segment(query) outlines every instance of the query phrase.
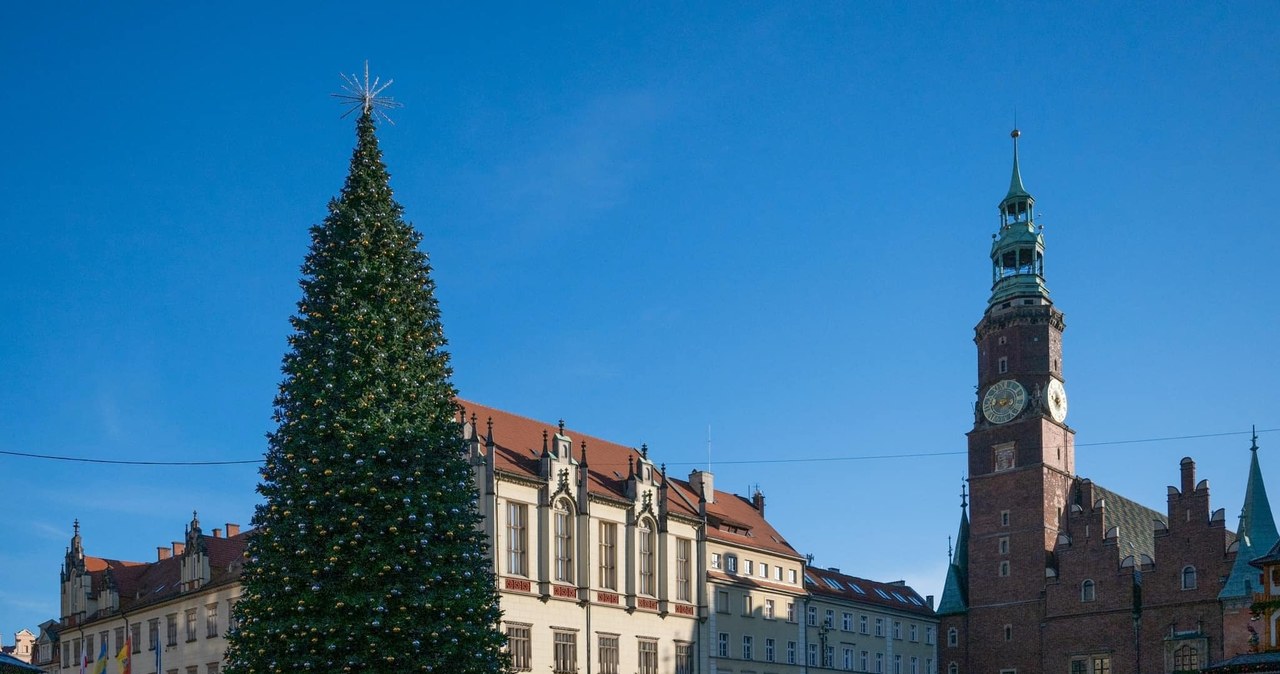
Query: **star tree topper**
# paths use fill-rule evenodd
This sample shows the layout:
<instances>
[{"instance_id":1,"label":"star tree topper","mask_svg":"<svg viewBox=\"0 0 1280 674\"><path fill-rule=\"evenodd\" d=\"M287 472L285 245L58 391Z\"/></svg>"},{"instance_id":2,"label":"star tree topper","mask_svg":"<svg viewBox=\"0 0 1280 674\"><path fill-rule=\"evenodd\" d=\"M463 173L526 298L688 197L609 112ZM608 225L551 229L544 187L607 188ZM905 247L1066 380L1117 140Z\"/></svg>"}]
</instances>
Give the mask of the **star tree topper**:
<instances>
[{"instance_id":1,"label":"star tree topper","mask_svg":"<svg viewBox=\"0 0 1280 674\"><path fill-rule=\"evenodd\" d=\"M345 83L342 92L330 94L344 104L351 106L343 113L343 118L358 110L363 114L372 114L380 117L390 123L395 124L383 110L401 108L402 104L387 96L381 96L382 92L392 84L394 80L389 80L385 83L380 83L379 77L370 82L368 60L364 65L364 75L362 81L357 74L341 75Z\"/></svg>"}]
</instances>

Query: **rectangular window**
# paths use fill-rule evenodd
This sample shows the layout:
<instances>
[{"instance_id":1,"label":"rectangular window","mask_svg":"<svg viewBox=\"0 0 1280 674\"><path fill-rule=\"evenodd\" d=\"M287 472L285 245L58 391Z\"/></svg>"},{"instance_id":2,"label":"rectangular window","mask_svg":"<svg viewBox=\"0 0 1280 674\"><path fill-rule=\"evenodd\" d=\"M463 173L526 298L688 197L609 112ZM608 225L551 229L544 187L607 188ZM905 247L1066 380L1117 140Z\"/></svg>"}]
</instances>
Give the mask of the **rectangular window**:
<instances>
[{"instance_id":1,"label":"rectangular window","mask_svg":"<svg viewBox=\"0 0 1280 674\"><path fill-rule=\"evenodd\" d=\"M749 661L753 659L753 637L749 635L744 635L742 642L742 659Z\"/></svg>"},{"instance_id":2,"label":"rectangular window","mask_svg":"<svg viewBox=\"0 0 1280 674\"><path fill-rule=\"evenodd\" d=\"M864 614L859 616L859 632L862 634L868 634L868 617ZM863 668L865 671L865 666Z\"/></svg>"},{"instance_id":3,"label":"rectangular window","mask_svg":"<svg viewBox=\"0 0 1280 674\"><path fill-rule=\"evenodd\" d=\"M511 656L513 668L517 671L531 671L532 667L530 626L526 625L509 625L506 627L507 649Z\"/></svg>"},{"instance_id":4,"label":"rectangular window","mask_svg":"<svg viewBox=\"0 0 1280 674\"><path fill-rule=\"evenodd\" d=\"M87 656L92 660L96 659L96 652L94 648L95 644L95 638L93 634L88 634L84 639L84 650Z\"/></svg>"},{"instance_id":5,"label":"rectangular window","mask_svg":"<svg viewBox=\"0 0 1280 674\"><path fill-rule=\"evenodd\" d=\"M878 674L883 674L884 668L884 653L877 652L875 656L875 672Z\"/></svg>"},{"instance_id":6,"label":"rectangular window","mask_svg":"<svg viewBox=\"0 0 1280 674\"><path fill-rule=\"evenodd\" d=\"M788 569L788 579L789 583L793 584L797 584L797 571L794 569Z\"/></svg>"},{"instance_id":7,"label":"rectangular window","mask_svg":"<svg viewBox=\"0 0 1280 674\"><path fill-rule=\"evenodd\" d=\"M658 674L658 645L656 640L643 638L638 640L638 674Z\"/></svg>"},{"instance_id":8,"label":"rectangular window","mask_svg":"<svg viewBox=\"0 0 1280 674\"><path fill-rule=\"evenodd\" d=\"M998 360L998 371L1002 374L1008 372L1008 362L1007 357L1000 357Z\"/></svg>"},{"instance_id":9,"label":"rectangular window","mask_svg":"<svg viewBox=\"0 0 1280 674\"><path fill-rule=\"evenodd\" d=\"M528 545L527 537L528 533L527 506L521 503L507 502L507 548L508 556L507 573L514 575L525 576L529 575L527 555Z\"/></svg>"},{"instance_id":10,"label":"rectangular window","mask_svg":"<svg viewBox=\"0 0 1280 674\"><path fill-rule=\"evenodd\" d=\"M208 663L206 666L206 674L219 674L220 670L220 663Z\"/></svg>"},{"instance_id":11,"label":"rectangular window","mask_svg":"<svg viewBox=\"0 0 1280 674\"><path fill-rule=\"evenodd\" d=\"M909 638L911 642L918 642L918 626L914 623L909 626Z\"/></svg>"},{"instance_id":12,"label":"rectangular window","mask_svg":"<svg viewBox=\"0 0 1280 674\"><path fill-rule=\"evenodd\" d=\"M676 572L677 600L688 602L692 601L691 564L691 540L682 538L676 538Z\"/></svg>"},{"instance_id":13,"label":"rectangular window","mask_svg":"<svg viewBox=\"0 0 1280 674\"><path fill-rule=\"evenodd\" d=\"M718 553L712 553L710 557L710 565L712 569L721 569L721 555Z\"/></svg>"},{"instance_id":14,"label":"rectangular window","mask_svg":"<svg viewBox=\"0 0 1280 674\"><path fill-rule=\"evenodd\" d=\"M655 566L655 533L648 519L642 521L637 530L639 549L639 592L644 595L651 596L656 596Z\"/></svg>"},{"instance_id":15,"label":"rectangular window","mask_svg":"<svg viewBox=\"0 0 1280 674\"><path fill-rule=\"evenodd\" d=\"M235 602L239 599L237 598L227 600L227 613L228 617L227 622L227 627L228 631L234 631L237 626L236 616L234 610Z\"/></svg>"},{"instance_id":16,"label":"rectangular window","mask_svg":"<svg viewBox=\"0 0 1280 674\"><path fill-rule=\"evenodd\" d=\"M783 569L779 566L775 565L774 570L774 580L781 582L783 579Z\"/></svg>"},{"instance_id":17,"label":"rectangular window","mask_svg":"<svg viewBox=\"0 0 1280 674\"><path fill-rule=\"evenodd\" d=\"M812 626L816 626L817 622L817 608L814 606L808 606L807 609L807 625Z\"/></svg>"},{"instance_id":18,"label":"rectangular window","mask_svg":"<svg viewBox=\"0 0 1280 674\"><path fill-rule=\"evenodd\" d=\"M892 628L893 639L898 640L902 640L902 625L900 621L893 621Z\"/></svg>"},{"instance_id":19,"label":"rectangular window","mask_svg":"<svg viewBox=\"0 0 1280 674\"><path fill-rule=\"evenodd\" d=\"M853 616L850 612L846 612L842 614L842 630L848 632L852 631L853 627Z\"/></svg>"},{"instance_id":20,"label":"rectangular window","mask_svg":"<svg viewBox=\"0 0 1280 674\"><path fill-rule=\"evenodd\" d=\"M109 643L110 633L107 631L103 631L99 633L99 643L110 653L110 641ZM91 654L96 658L97 654Z\"/></svg>"},{"instance_id":21,"label":"rectangular window","mask_svg":"<svg viewBox=\"0 0 1280 674\"><path fill-rule=\"evenodd\" d=\"M744 594L742 600L742 615L748 617L752 616L753 610L753 602L751 594Z\"/></svg>"},{"instance_id":22,"label":"rectangular window","mask_svg":"<svg viewBox=\"0 0 1280 674\"><path fill-rule=\"evenodd\" d=\"M765 643L765 662L775 662L775 639L771 638L766 638Z\"/></svg>"},{"instance_id":23,"label":"rectangular window","mask_svg":"<svg viewBox=\"0 0 1280 674\"><path fill-rule=\"evenodd\" d=\"M869 651L864 650L859 653L859 669L864 672L868 670L869 656Z\"/></svg>"},{"instance_id":24,"label":"rectangular window","mask_svg":"<svg viewBox=\"0 0 1280 674\"><path fill-rule=\"evenodd\" d=\"M787 664L796 664L796 651L797 643L794 641L788 641L787 648Z\"/></svg>"},{"instance_id":25,"label":"rectangular window","mask_svg":"<svg viewBox=\"0 0 1280 674\"><path fill-rule=\"evenodd\" d=\"M576 650L576 633L558 630L553 632L553 674L573 674L577 673Z\"/></svg>"},{"instance_id":26,"label":"rectangular window","mask_svg":"<svg viewBox=\"0 0 1280 674\"><path fill-rule=\"evenodd\" d=\"M926 626L926 645L934 645L936 636L935 628L931 626Z\"/></svg>"},{"instance_id":27,"label":"rectangular window","mask_svg":"<svg viewBox=\"0 0 1280 674\"><path fill-rule=\"evenodd\" d=\"M148 620L149 638L149 650L155 650L159 645L159 618Z\"/></svg>"},{"instance_id":28,"label":"rectangular window","mask_svg":"<svg viewBox=\"0 0 1280 674\"><path fill-rule=\"evenodd\" d=\"M1092 674L1111 674L1111 662L1109 656L1095 656L1092 661Z\"/></svg>"},{"instance_id":29,"label":"rectangular window","mask_svg":"<svg viewBox=\"0 0 1280 674\"><path fill-rule=\"evenodd\" d=\"M769 579L769 565L766 563L759 563L759 578Z\"/></svg>"},{"instance_id":30,"label":"rectangular window","mask_svg":"<svg viewBox=\"0 0 1280 674\"><path fill-rule=\"evenodd\" d=\"M875 636L880 637L884 637L884 619L879 617L875 618Z\"/></svg>"},{"instance_id":31,"label":"rectangular window","mask_svg":"<svg viewBox=\"0 0 1280 674\"><path fill-rule=\"evenodd\" d=\"M745 575L750 576L753 574L753 564L752 560L743 560L743 570Z\"/></svg>"},{"instance_id":32,"label":"rectangular window","mask_svg":"<svg viewBox=\"0 0 1280 674\"><path fill-rule=\"evenodd\" d=\"M186 639L187 642L194 642L197 638L197 617L198 611L194 607L184 612Z\"/></svg>"},{"instance_id":33,"label":"rectangular window","mask_svg":"<svg viewBox=\"0 0 1280 674\"><path fill-rule=\"evenodd\" d=\"M775 617L775 601L771 599L766 599L764 603L763 613L763 617L768 620L773 620Z\"/></svg>"},{"instance_id":34,"label":"rectangular window","mask_svg":"<svg viewBox=\"0 0 1280 674\"><path fill-rule=\"evenodd\" d=\"M724 559L725 565L725 570L729 573L736 574L738 569L736 556L732 554L727 554Z\"/></svg>"},{"instance_id":35,"label":"rectangular window","mask_svg":"<svg viewBox=\"0 0 1280 674\"><path fill-rule=\"evenodd\" d=\"M795 608L795 604L792 602L787 602L786 606L787 612L787 616L786 620L793 623L796 622Z\"/></svg>"},{"instance_id":36,"label":"rectangular window","mask_svg":"<svg viewBox=\"0 0 1280 674\"><path fill-rule=\"evenodd\" d=\"M1010 525L1010 511L1005 510L1000 513L1001 526L1006 527Z\"/></svg>"},{"instance_id":37,"label":"rectangular window","mask_svg":"<svg viewBox=\"0 0 1280 674\"><path fill-rule=\"evenodd\" d=\"M912 656L910 660L910 674L920 674L919 669L917 656Z\"/></svg>"},{"instance_id":38,"label":"rectangular window","mask_svg":"<svg viewBox=\"0 0 1280 674\"><path fill-rule=\"evenodd\" d=\"M1010 565L1009 561L1001 561L999 567L999 577L1006 577L1010 576Z\"/></svg>"},{"instance_id":39,"label":"rectangular window","mask_svg":"<svg viewBox=\"0 0 1280 674\"><path fill-rule=\"evenodd\" d=\"M72 662L71 654L71 643L69 640L62 642L62 663L68 663Z\"/></svg>"},{"instance_id":40,"label":"rectangular window","mask_svg":"<svg viewBox=\"0 0 1280 674\"><path fill-rule=\"evenodd\" d=\"M619 655L619 637L616 635L605 635L601 634L598 640L599 660L600 670L601 674L618 674L620 658Z\"/></svg>"},{"instance_id":41,"label":"rectangular window","mask_svg":"<svg viewBox=\"0 0 1280 674\"><path fill-rule=\"evenodd\" d=\"M554 514L555 558L555 581L572 584L574 580L574 521L572 515L564 504L560 501Z\"/></svg>"},{"instance_id":42,"label":"rectangular window","mask_svg":"<svg viewBox=\"0 0 1280 674\"><path fill-rule=\"evenodd\" d=\"M112 655L119 653L125 646L125 627L117 627L115 630L115 635L114 648L112 651Z\"/></svg>"},{"instance_id":43,"label":"rectangular window","mask_svg":"<svg viewBox=\"0 0 1280 674\"><path fill-rule=\"evenodd\" d=\"M78 638L73 640L73 648L75 659L75 663L80 663L84 645L81 639Z\"/></svg>"},{"instance_id":44,"label":"rectangular window","mask_svg":"<svg viewBox=\"0 0 1280 674\"><path fill-rule=\"evenodd\" d=\"M1000 554L1008 554L1010 550L1010 540L1008 536L1005 536L998 539L998 548Z\"/></svg>"},{"instance_id":45,"label":"rectangular window","mask_svg":"<svg viewBox=\"0 0 1280 674\"><path fill-rule=\"evenodd\" d=\"M845 670L852 670L854 666L854 652L852 648L844 647L842 653L842 665Z\"/></svg>"},{"instance_id":46,"label":"rectangular window","mask_svg":"<svg viewBox=\"0 0 1280 674\"><path fill-rule=\"evenodd\" d=\"M834 668L835 650L834 646L827 645L823 652L823 666L829 668Z\"/></svg>"},{"instance_id":47,"label":"rectangular window","mask_svg":"<svg viewBox=\"0 0 1280 674\"><path fill-rule=\"evenodd\" d=\"M894 654L894 674L902 674L902 656L898 654Z\"/></svg>"},{"instance_id":48,"label":"rectangular window","mask_svg":"<svg viewBox=\"0 0 1280 674\"><path fill-rule=\"evenodd\" d=\"M826 609L823 624L824 628L830 629L834 627L834 610L830 609Z\"/></svg>"},{"instance_id":49,"label":"rectangular window","mask_svg":"<svg viewBox=\"0 0 1280 674\"><path fill-rule=\"evenodd\" d=\"M617 527L615 523L609 522L600 522L600 549L599 584L603 589L617 590Z\"/></svg>"},{"instance_id":50,"label":"rectangular window","mask_svg":"<svg viewBox=\"0 0 1280 674\"><path fill-rule=\"evenodd\" d=\"M132 623L130 627L130 633L132 644L132 653L137 654L141 652L142 643L141 634L141 623Z\"/></svg>"},{"instance_id":51,"label":"rectangular window","mask_svg":"<svg viewBox=\"0 0 1280 674\"><path fill-rule=\"evenodd\" d=\"M219 635L218 624L218 610L219 608L217 603L206 605L206 634L207 638L214 638Z\"/></svg>"},{"instance_id":52,"label":"rectangular window","mask_svg":"<svg viewBox=\"0 0 1280 674\"><path fill-rule=\"evenodd\" d=\"M722 632L718 634L717 651L719 657L724 658L729 657L729 634Z\"/></svg>"},{"instance_id":53,"label":"rectangular window","mask_svg":"<svg viewBox=\"0 0 1280 674\"><path fill-rule=\"evenodd\" d=\"M810 666L817 666L818 664L817 657L818 659L818 645L814 643L809 643L807 650L807 664Z\"/></svg>"},{"instance_id":54,"label":"rectangular window","mask_svg":"<svg viewBox=\"0 0 1280 674\"><path fill-rule=\"evenodd\" d=\"M199 674L198 671L199 670L198 666L193 665L186 667L186 674Z\"/></svg>"},{"instance_id":55,"label":"rectangular window","mask_svg":"<svg viewBox=\"0 0 1280 674\"><path fill-rule=\"evenodd\" d=\"M693 674L693 655L692 644L685 642L676 642L675 649L675 674Z\"/></svg>"},{"instance_id":56,"label":"rectangular window","mask_svg":"<svg viewBox=\"0 0 1280 674\"><path fill-rule=\"evenodd\" d=\"M718 613L730 613L729 598L729 594L727 590L720 590L717 592L716 605L716 609Z\"/></svg>"}]
</instances>

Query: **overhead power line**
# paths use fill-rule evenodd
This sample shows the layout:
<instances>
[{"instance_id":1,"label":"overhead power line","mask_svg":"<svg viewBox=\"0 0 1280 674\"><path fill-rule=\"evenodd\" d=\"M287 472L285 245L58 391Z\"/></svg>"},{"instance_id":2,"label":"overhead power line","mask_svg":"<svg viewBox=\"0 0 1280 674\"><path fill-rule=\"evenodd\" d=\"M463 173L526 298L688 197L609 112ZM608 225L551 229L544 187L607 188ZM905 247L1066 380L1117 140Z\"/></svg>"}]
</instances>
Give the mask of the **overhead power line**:
<instances>
[{"instance_id":1,"label":"overhead power line","mask_svg":"<svg viewBox=\"0 0 1280 674\"><path fill-rule=\"evenodd\" d=\"M171 467L200 467L263 464L265 459L254 459L211 461L166 461L103 459L0 450L0 455L47 460L96 464ZM716 461L720 465L775 464L904 459L913 458L926 458L966 454L967 450L954 451L820 457L765 459L724 460ZM1224 432L1083 443L1076 443L1075 448L1162 442L1269 433L1280 431L1276 428L1250 431ZM702 465L698 462L669 462L670 466Z\"/></svg>"}]
</instances>

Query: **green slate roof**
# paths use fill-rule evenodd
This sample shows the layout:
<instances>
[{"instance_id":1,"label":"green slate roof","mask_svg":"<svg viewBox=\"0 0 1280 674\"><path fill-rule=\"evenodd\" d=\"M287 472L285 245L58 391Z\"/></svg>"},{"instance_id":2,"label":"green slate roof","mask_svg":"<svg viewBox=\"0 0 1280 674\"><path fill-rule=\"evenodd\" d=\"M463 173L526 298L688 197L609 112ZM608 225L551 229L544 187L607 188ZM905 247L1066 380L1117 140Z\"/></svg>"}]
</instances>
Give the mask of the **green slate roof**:
<instances>
[{"instance_id":1,"label":"green slate roof","mask_svg":"<svg viewBox=\"0 0 1280 674\"><path fill-rule=\"evenodd\" d=\"M1227 581L1219 595L1219 599L1240 598L1251 598L1255 589L1254 584L1257 574L1250 562L1272 550L1280 539L1262 477L1255 443L1251 450L1252 455L1244 505L1240 518L1238 537L1239 546L1236 559Z\"/></svg>"},{"instance_id":2,"label":"green slate roof","mask_svg":"<svg viewBox=\"0 0 1280 674\"><path fill-rule=\"evenodd\" d=\"M956 543L956 548L950 563L944 588L936 613L940 615L951 615L967 612L968 549L969 533L969 522L966 510L962 508L962 515Z\"/></svg>"},{"instance_id":3,"label":"green slate roof","mask_svg":"<svg viewBox=\"0 0 1280 674\"><path fill-rule=\"evenodd\" d=\"M1167 518L1158 512L1093 483L1095 496L1105 500L1105 528L1119 527L1121 557L1146 555L1151 558L1155 559L1154 521L1159 521L1167 525Z\"/></svg>"}]
</instances>

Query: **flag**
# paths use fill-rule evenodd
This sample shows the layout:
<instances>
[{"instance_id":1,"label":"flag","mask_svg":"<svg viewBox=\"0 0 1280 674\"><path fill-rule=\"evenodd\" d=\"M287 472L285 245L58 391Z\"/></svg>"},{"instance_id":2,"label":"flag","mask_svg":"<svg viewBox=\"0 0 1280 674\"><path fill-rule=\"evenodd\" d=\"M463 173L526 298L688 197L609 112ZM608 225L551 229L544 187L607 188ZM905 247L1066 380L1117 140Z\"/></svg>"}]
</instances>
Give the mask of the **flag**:
<instances>
[{"instance_id":1,"label":"flag","mask_svg":"<svg viewBox=\"0 0 1280 674\"><path fill-rule=\"evenodd\" d=\"M119 666L119 674L132 674L131 669L131 651L132 647L131 640L131 634L126 626L126 639L124 644L116 656Z\"/></svg>"},{"instance_id":2,"label":"flag","mask_svg":"<svg viewBox=\"0 0 1280 674\"><path fill-rule=\"evenodd\" d=\"M80 666L80 674L87 674L89 663L88 657L88 653L87 649L83 649L82 654Z\"/></svg>"},{"instance_id":3,"label":"flag","mask_svg":"<svg viewBox=\"0 0 1280 674\"><path fill-rule=\"evenodd\" d=\"M93 669L93 674L105 674L109 658L108 653L107 639L103 638L101 643L100 652Z\"/></svg>"},{"instance_id":4,"label":"flag","mask_svg":"<svg viewBox=\"0 0 1280 674\"><path fill-rule=\"evenodd\" d=\"M161 653L163 647L159 643L157 638L157 642L155 645L155 666L156 674L160 674L162 671L162 660Z\"/></svg>"}]
</instances>

